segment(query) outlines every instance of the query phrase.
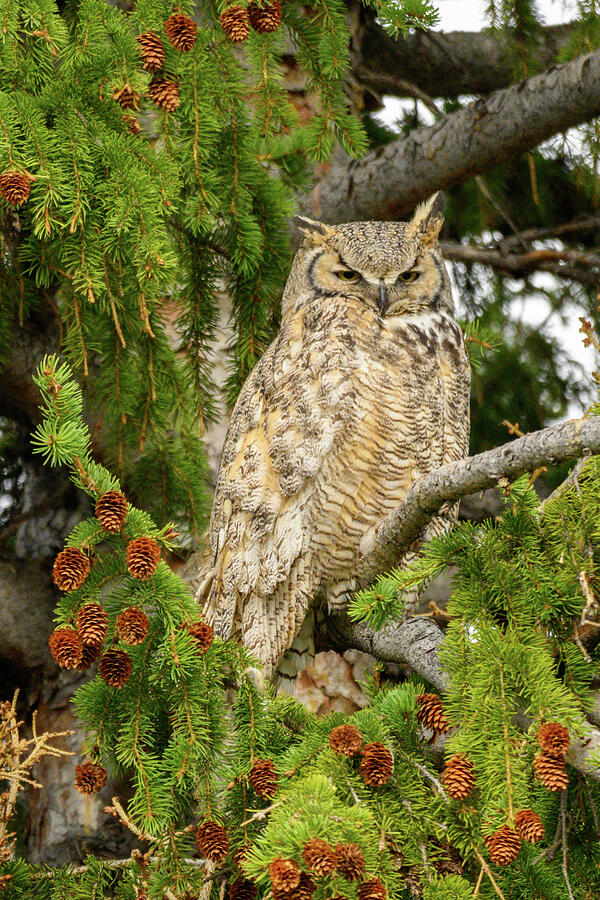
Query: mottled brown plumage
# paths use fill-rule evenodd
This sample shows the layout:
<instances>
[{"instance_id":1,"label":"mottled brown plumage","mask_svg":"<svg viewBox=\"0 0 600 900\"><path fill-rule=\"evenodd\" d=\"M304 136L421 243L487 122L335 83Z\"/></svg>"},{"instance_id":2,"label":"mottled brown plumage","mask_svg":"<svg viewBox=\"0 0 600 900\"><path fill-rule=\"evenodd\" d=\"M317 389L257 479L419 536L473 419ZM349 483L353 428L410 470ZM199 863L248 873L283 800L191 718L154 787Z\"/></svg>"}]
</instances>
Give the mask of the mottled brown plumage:
<instances>
[{"instance_id":1,"label":"mottled brown plumage","mask_svg":"<svg viewBox=\"0 0 600 900\"><path fill-rule=\"evenodd\" d=\"M332 608L342 608L354 586L353 575L358 557L370 549L378 522L404 498L414 481L447 462L466 456L468 441L469 368L461 331L454 319L450 284L437 241L443 218L439 194L418 208L410 223L374 222L329 226L303 219L304 244L296 255L283 296L281 331L246 381L235 407L223 450L211 519L212 568L198 593L207 617L220 637L235 636L254 652L270 675L299 630L312 600L320 593ZM431 524L429 534L448 526L448 516Z\"/></svg>"}]
</instances>

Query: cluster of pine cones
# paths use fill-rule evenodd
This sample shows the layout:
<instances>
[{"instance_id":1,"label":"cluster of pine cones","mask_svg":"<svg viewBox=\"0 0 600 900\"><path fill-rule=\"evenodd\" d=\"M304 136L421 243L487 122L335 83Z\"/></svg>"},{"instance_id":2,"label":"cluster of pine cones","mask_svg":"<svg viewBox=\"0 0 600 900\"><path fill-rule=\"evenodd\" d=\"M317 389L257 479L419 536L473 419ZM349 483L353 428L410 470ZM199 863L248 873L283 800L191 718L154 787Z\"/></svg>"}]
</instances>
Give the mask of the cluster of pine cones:
<instances>
[{"instance_id":1,"label":"cluster of pine cones","mask_svg":"<svg viewBox=\"0 0 600 900\"><path fill-rule=\"evenodd\" d=\"M48 641L51 655L62 668L82 670L88 668L100 656L108 629L108 615L100 602L87 601L80 606L76 614L75 628L72 624L54 629ZM90 556L79 547L67 547L56 556L52 572L53 581L61 591L70 592L82 587L89 575L92 567ZM126 563L129 574L135 579L146 580L156 572L160 559L160 545L151 537L141 536L128 541L126 548ZM132 646L142 643L148 636L150 624L148 616L138 606L131 606L122 610L116 618L114 640ZM95 507L95 516L104 530L113 533L120 532L126 521L128 506L126 498L119 491L108 491L99 498ZM101 678L110 686L121 689L132 673L131 658L126 651L113 648L104 651L97 666ZM213 631L207 623L183 623L199 652L206 652L213 642Z\"/></svg>"},{"instance_id":2,"label":"cluster of pine cones","mask_svg":"<svg viewBox=\"0 0 600 900\"><path fill-rule=\"evenodd\" d=\"M568 729L560 723L551 722L541 725L537 734L537 740L542 752L534 758L535 774L548 790L555 791L566 789L568 782L565 757L570 741ZM498 865L508 865L517 858L523 842L535 843L544 837L545 831L539 816L532 809L521 809L514 816L514 827L506 823L493 834L484 837L492 862ZM455 800L464 800L469 797L475 785L474 766L465 754L455 754L447 761L442 777L448 796ZM450 724L444 712L442 701L436 694L422 694L417 699L417 718L423 727L433 731L435 736L449 730Z\"/></svg>"},{"instance_id":3,"label":"cluster of pine cones","mask_svg":"<svg viewBox=\"0 0 600 900\"><path fill-rule=\"evenodd\" d=\"M232 42L239 43L245 41L250 32L250 28L260 34L276 32L282 21L282 7L279 0L250 0L247 7L233 4L228 6L220 17L221 28Z\"/></svg>"},{"instance_id":4,"label":"cluster of pine cones","mask_svg":"<svg viewBox=\"0 0 600 900\"><path fill-rule=\"evenodd\" d=\"M389 750L380 742L373 742L363 746L361 733L355 726L347 724L334 727L331 732L329 742L331 748L337 755L341 755L351 758L357 758L360 754L359 772L364 783L369 786L381 786L389 780L393 770L393 757Z\"/></svg>"}]
</instances>

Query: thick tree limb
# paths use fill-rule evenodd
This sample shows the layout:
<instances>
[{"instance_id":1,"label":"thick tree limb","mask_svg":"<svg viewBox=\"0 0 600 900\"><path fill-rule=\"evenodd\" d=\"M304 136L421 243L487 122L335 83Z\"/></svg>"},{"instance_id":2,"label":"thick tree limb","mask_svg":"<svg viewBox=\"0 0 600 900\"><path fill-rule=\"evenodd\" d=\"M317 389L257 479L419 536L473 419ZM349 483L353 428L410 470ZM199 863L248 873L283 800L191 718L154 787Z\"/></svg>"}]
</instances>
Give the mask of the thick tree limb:
<instances>
[{"instance_id":1,"label":"thick tree limb","mask_svg":"<svg viewBox=\"0 0 600 900\"><path fill-rule=\"evenodd\" d=\"M332 222L371 219L394 219L407 214L416 204L437 189L449 187L534 147L547 138L600 115L600 50L476 101L467 107L442 118L431 126L414 129L408 135L374 151L358 162L345 166L334 166L302 201L303 211L310 216Z\"/></svg>"},{"instance_id":2,"label":"thick tree limb","mask_svg":"<svg viewBox=\"0 0 600 900\"><path fill-rule=\"evenodd\" d=\"M353 72L363 85L380 95L406 96L405 81L410 82L433 97L453 98L465 94L485 94L504 88L514 81L519 63L514 41L509 33L504 31L454 32L419 31L394 41L377 23L374 16L367 11L353 35ZM569 23L540 29L536 36L536 56L541 68L546 69L555 64L572 38L577 23Z\"/></svg>"},{"instance_id":3,"label":"thick tree limb","mask_svg":"<svg viewBox=\"0 0 600 900\"><path fill-rule=\"evenodd\" d=\"M352 622L343 612L330 617L328 621L328 633L335 644L346 649L351 646L385 661L408 665L441 692L448 688L448 680L439 663L438 652L445 633L429 618L419 617L410 618L401 623L393 623L378 631L374 631L364 624ZM574 767L600 783L600 769L591 759L600 752L600 731L588 723L589 727L583 741L572 741L566 760ZM528 728L531 720L519 716L519 727ZM600 706L600 700L597 700L592 717Z\"/></svg>"},{"instance_id":4,"label":"thick tree limb","mask_svg":"<svg viewBox=\"0 0 600 900\"><path fill-rule=\"evenodd\" d=\"M376 533L373 546L357 565L357 576L361 583L370 583L379 575L397 565L405 552L444 503L455 501L466 495L494 486L502 477L511 479L545 465L552 465L580 457L588 453L600 454L600 416L571 420L524 436L495 449L447 465L419 480L410 491L402 504L382 521Z\"/></svg>"}]
</instances>

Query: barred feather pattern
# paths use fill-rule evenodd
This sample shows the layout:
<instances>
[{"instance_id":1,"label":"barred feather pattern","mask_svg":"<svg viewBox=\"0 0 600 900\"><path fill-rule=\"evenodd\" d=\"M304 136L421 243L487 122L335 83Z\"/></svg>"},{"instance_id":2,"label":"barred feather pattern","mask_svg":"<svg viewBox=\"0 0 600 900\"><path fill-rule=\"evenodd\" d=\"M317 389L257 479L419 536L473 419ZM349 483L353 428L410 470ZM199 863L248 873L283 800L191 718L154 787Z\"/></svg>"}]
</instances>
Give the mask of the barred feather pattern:
<instances>
[{"instance_id":1,"label":"barred feather pattern","mask_svg":"<svg viewBox=\"0 0 600 900\"><path fill-rule=\"evenodd\" d=\"M336 227L310 223L304 248L297 254L284 295L281 331L250 375L241 392L231 420L222 455L211 520L212 573L204 582L205 616L220 637L236 637L257 656L269 676L300 629L312 599L320 593L334 609L344 605L354 585L353 576L358 557L370 549L378 522L404 498L414 481L447 462L464 457L468 447L469 367L462 334L454 319L449 280L436 240L440 225L419 208L412 223L353 223ZM335 268L346 266L362 273L363 290L339 287ZM397 276L412 265L422 269L414 286L396 288ZM383 316L377 308L377 292L382 281L389 282L390 308ZM428 526L429 535L448 528L454 509Z\"/></svg>"}]
</instances>

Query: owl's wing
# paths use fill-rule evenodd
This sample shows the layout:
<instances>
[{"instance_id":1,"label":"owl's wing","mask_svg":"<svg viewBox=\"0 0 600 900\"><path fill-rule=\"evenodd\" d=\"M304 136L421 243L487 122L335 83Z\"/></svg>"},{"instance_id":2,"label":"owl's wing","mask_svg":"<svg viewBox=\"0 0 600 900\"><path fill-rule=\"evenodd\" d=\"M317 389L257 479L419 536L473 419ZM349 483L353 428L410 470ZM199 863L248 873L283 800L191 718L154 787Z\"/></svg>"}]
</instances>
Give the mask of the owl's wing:
<instances>
[{"instance_id":1,"label":"owl's wing","mask_svg":"<svg viewBox=\"0 0 600 900\"><path fill-rule=\"evenodd\" d=\"M338 448L353 407L346 348L329 346L327 366L323 367L323 353L316 354L302 337L302 313L287 324L254 369L240 393L227 434L222 455L211 520L212 573L205 590L205 614L220 637L242 634L244 644L253 650L269 673L300 627L310 600L309 567L305 556L310 539L315 478L329 453Z\"/></svg>"}]
</instances>

